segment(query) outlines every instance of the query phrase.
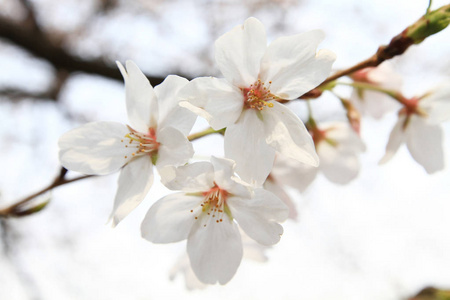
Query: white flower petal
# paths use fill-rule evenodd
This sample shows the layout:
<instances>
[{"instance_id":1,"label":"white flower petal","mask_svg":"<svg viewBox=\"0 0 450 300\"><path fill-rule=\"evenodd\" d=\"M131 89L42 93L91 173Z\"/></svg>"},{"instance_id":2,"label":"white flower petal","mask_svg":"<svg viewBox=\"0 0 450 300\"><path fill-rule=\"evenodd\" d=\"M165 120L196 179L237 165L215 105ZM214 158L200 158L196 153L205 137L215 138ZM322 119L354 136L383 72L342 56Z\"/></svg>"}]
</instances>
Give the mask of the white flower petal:
<instances>
[{"instance_id":1,"label":"white flower petal","mask_svg":"<svg viewBox=\"0 0 450 300\"><path fill-rule=\"evenodd\" d=\"M314 144L312 139L301 120L288 108L283 105L273 101L273 107L266 107L262 112L267 143L276 150L288 157L309 165L316 166L319 164L319 160L315 150Z\"/></svg>"},{"instance_id":2,"label":"white flower petal","mask_svg":"<svg viewBox=\"0 0 450 300\"><path fill-rule=\"evenodd\" d=\"M390 97L383 93L368 90L354 89L350 98L356 109L362 114L368 115L374 118L379 119L386 113L400 108L400 104ZM402 76L395 72L390 61L385 61L377 67L370 67L362 70L359 72L366 72L365 75L369 83L386 89L400 91L402 84Z\"/></svg>"},{"instance_id":3,"label":"white flower petal","mask_svg":"<svg viewBox=\"0 0 450 300\"><path fill-rule=\"evenodd\" d=\"M362 91L362 95L363 99L360 98L357 89L354 89L350 98L355 107L361 114L368 115L376 119L379 119L388 112L392 111L399 108L400 106L396 101L389 96L378 92L367 90Z\"/></svg>"},{"instance_id":4,"label":"white flower petal","mask_svg":"<svg viewBox=\"0 0 450 300\"><path fill-rule=\"evenodd\" d=\"M419 107L424 108L428 115L429 122L436 124L446 121L450 120L450 82L447 82L435 88L430 94L419 101Z\"/></svg>"},{"instance_id":5,"label":"white flower petal","mask_svg":"<svg viewBox=\"0 0 450 300\"><path fill-rule=\"evenodd\" d=\"M365 151L366 148L361 138L352 128L347 122L331 122L327 123L322 123L319 128L326 131L326 138L331 140L336 143L335 149L340 153L351 154L355 155L361 152Z\"/></svg>"},{"instance_id":6,"label":"white flower petal","mask_svg":"<svg viewBox=\"0 0 450 300\"><path fill-rule=\"evenodd\" d=\"M239 25L233 28L233 29L216 40L215 45L215 55L216 61L222 73L230 82L239 87L247 87L257 80L260 66L260 61L264 54L267 45L265 29L261 22L254 18L250 18L245 21L243 25Z\"/></svg>"},{"instance_id":7,"label":"white flower petal","mask_svg":"<svg viewBox=\"0 0 450 300\"><path fill-rule=\"evenodd\" d=\"M259 119L255 110L247 109L242 113L241 117L236 124L227 127L224 138L225 156L232 159L236 162L236 173L246 182L251 184L262 185L272 168L275 154L274 150L266 144L263 122Z\"/></svg>"},{"instance_id":8,"label":"white flower petal","mask_svg":"<svg viewBox=\"0 0 450 300\"><path fill-rule=\"evenodd\" d=\"M370 82L378 85L386 89L395 90L399 91L401 89L403 78L402 80L402 76L395 71L391 62L389 61L385 61L377 67L373 68L367 73L367 77Z\"/></svg>"},{"instance_id":9,"label":"white flower petal","mask_svg":"<svg viewBox=\"0 0 450 300\"><path fill-rule=\"evenodd\" d=\"M206 289L207 285L199 281L195 275L190 265L189 257L185 252L177 261L173 266L170 271L169 276L170 280L174 280L177 274L177 273L181 273L182 276L184 276L185 284L186 289L190 291L197 289Z\"/></svg>"},{"instance_id":10,"label":"white flower petal","mask_svg":"<svg viewBox=\"0 0 450 300\"><path fill-rule=\"evenodd\" d=\"M156 162L156 167L159 169L165 166L170 165L180 165L188 162L189 159L193 156L194 152L193 147L185 135L178 130L169 126L157 131L157 140L160 144L158 151L158 158Z\"/></svg>"},{"instance_id":11,"label":"white flower petal","mask_svg":"<svg viewBox=\"0 0 450 300\"><path fill-rule=\"evenodd\" d=\"M286 157L282 155L278 154L275 160L274 167L271 174L276 180L276 181L292 187L300 192L304 192L314 180L316 176L319 169L316 167L311 166Z\"/></svg>"},{"instance_id":12,"label":"white flower petal","mask_svg":"<svg viewBox=\"0 0 450 300\"><path fill-rule=\"evenodd\" d=\"M270 88L272 93L284 99L294 99L311 90L325 80L330 73L332 65L336 58L335 54L327 50L320 50L316 55L316 49L318 45L324 38L324 33L319 30L314 30L308 32L292 36L279 38L270 44L261 62L261 68L260 77L263 82L272 82Z\"/></svg>"},{"instance_id":13,"label":"white flower petal","mask_svg":"<svg viewBox=\"0 0 450 300\"><path fill-rule=\"evenodd\" d=\"M141 225L141 233L142 237L154 243L168 243L177 242L186 239L188 236L194 223L199 222L195 218L201 211L200 204L204 198L196 196L190 196L183 193L175 193L166 196L156 202L147 213Z\"/></svg>"},{"instance_id":14,"label":"white flower petal","mask_svg":"<svg viewBox=\"0 0 450 300\"><path fill-rule=\"evenodd\" d=\"M146 77L133 61L128 60L126 63L126 70L118 61L117 64L125 80L126 92L126 102L128 117L134 129L141 132L147 132L149 127L156 127L158 115L158 105L153 88Z\"/></svg>"},{"instance_id":15,"label":"white flower petal","mask_svg":"<svg viewBox=\"0 0 450 300\"><path fill-rule=\"evenodd\" d=\"M124 147L124 143L120 141L129 133L129 129L123 124L112 122L93 122L74 129L62 135L59 140L58 144L60 149L59 156L61 164L66 168L75 171L86 174L93 174L102 175L111 173L118 170L129 161L131 161L133 149Z\"/></svg>"},{"instance_id":16,"label":"white flower petal","mask_svg":"<svg viewBox=\"0 0 450 300\"><path fill-rule=\"evenodd\" d=\"M424 167L427 173L431 174L441 170L444 168L444 157L442 141L443 134L440 125L428 123L426 119L416 116L414 116L409 125L410 127L410 131L406 142L408 149L415 160Z\"/></svg>"},{"instance_id":17,"label":"white flower petal","mask_svg":"<svg viewBox=\"0 0 450 300\"><path fill-rule=\"evenodd\" d=\"M393 129L390 135L389 140L386 146L386 152L382 159L380 160L379 164L383 164L389 161L395 154L398 150L402 143L405 142L407 133L404 131L403 127L406 120L406 116L405 115L401 115L398 120ZM406 130L409 130L407 126Z\"/></svg>"},{"instance_id":18,"label":"white flower petal","mask_svg":"<svg viewBox=\"0 0 450 300\"><path fill-rule=\"evenodd\" d=\"M153 166L149 156L141 156L135 158L126 165L121 171L118 182L118 187L114 202L114 207L111 216L113 220L113 226L115 226L124 218L136 207L140 204L147 194L153 183Z\"/></svg>"},{"instance_id":19,"label":"white flower petal","mask_svg":"<svg viewBox=\"0 0 450 300\"><path fill-rule=\"evenodd\" d=\"M162 183L168 188L172 190L181 190L185 192L195 192L206 191L213 187L214 187L214 170L212 164L208 162L197 162L176 168L171 166L160 169L159 172L162 178Z\"/></svg>"},{"instance_id":20,"label":"white flower petal","mask_svg":"<svg viewBox=\"0 0 450 300\"><path fill-rule=\"evenodd\" d=\"M191 130L196 119L196 115L187 109L180 106L179 105L181 98L179 94L181 89L185 87L190 82L186 79L175 75L169 75L162 83L154 88L154 91L158 100L159 106L159 119L158 128L172 127L181 131L184 135L188 135Z\"/></svg>"},{"instance_id":21,"label":"white flower petal","mask_svg":"<svg viewBox=\"0 0 450 300\"><path fill-rule=\"evenodd\" d=\"M236 122L242 112L244 101L244 97L242 91L238 88L230 84L227 80L210 77L201 77L193 80L189 84L182 92L182 98L197 108L193 108L185 103L180 104L189 109L200 116L206 119L210 124L210 126L216 130L226 127Z\"/></svg>"},{"instance_id":22,"label":"white flower petal","mask_svg":"<svg viewBox=\"0 0 450 300\"><path fill-rule=\"evenodd\" d=\"M264 187L265 189L274 194L281 200L282 200L289 210L289 213L288 218L293 220L297 220L298 212L295 204L291 199L285 190L282 188L281 183L277 183L274 179L272 179L270 175L266 181L265 180Z\"/></svg>"},{"instance_id":23,"label":"white flower petal","mask_svg":"<svg viewBox=\"0 0 450 300\"><path fill-rule=\"evenodd\" d=\"M226 190L229 194L233 194L235 196L246 197L250 197L251 194L248 188L242 184L237 182L239 179L234 175L235 162L232 160L224 158L219 158L212 156L211 158L211 162L214 167L214 182L222 189Z\"/></svg>"},{"instance_id":24,"label":"white flower petal","mask_svg":"<svg viewBox=\"0 0 450 300\"><path fill-rule=\"evenodd\" d=\"M289 210L287 206L277 197L272 193L261 188L255 189L255 190L254 198L250 199L244 199L236 197L231 197L227 199L227 202L233 217L236 219L239 225L248 236L263 245L272 245L278 242L283 232L283 227L277 223L288 219Z\"/></svg>"},{"instance_id":25,"label":"white flower petal","mask_svg":"<svg viewBox=\"0 0 450 300\"><path fill-rule=\"evenodd\" d=\"M261 245L254 240L249 237L241 230L240 230L243 246L243 257L246 259L250 259L257 262L267 262L268 258L265 252L265 250L271 247Z\"/></svg>"},{"instance_id":26,"label":"white flower petal","mask_svg":"<svg viewBox=\"0 0 450 300\"><path fill-rule=\"evenodd\" d=\"M337 146L329 144L326 140L319 143L317 150L320 158L320 164L319 168L322 171L326 178L335 183L342 184L346 184L352 180L358 175L360 167L359 161L357 157L357 153L348 153L340 151L337 148L339 144Z\"/></svg>"},{"instance_id":27,"label":"white flower petal","mask_svg":"<svg viewBox=\"0 0 450 300\"><path fill-rule=\"evenodd\" d=\"M320 164L319 168L330 181L340 184L346 184L352 180L358 175L360 167L358 156L361 152L365 150L365 146L357 133L352 129L348 123L340 122L333 122L321 124L320 128L326 132L326 139L318 143L317 150L320 160Z\"/></svg>"},{"instance_id":28,"label":"white flower petal","mask_svg":"<svg viewBox=\"0 0 450 300\"><path fill-rule=\"evenodd\" d=\"M240 234L237 225L227 217L222 220L224 222L216 223L204 213L203 217L196 220L189 235L187 245L187 250L190 260L192 268L198 279L204 283L211 284L219 283L224 284L231 280L240 264L243 254L243 248Z\"/></svg>"}]
</instances>

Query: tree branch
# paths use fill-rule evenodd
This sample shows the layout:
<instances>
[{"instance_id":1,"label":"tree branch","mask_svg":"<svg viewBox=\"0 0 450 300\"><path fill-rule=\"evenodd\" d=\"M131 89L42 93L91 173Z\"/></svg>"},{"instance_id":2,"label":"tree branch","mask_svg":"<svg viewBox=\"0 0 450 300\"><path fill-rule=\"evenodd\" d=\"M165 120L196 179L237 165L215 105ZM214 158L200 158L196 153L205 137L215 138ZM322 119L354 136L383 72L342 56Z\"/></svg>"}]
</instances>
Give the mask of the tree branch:
<instances>
[{"instance_id":1,"label":"tree branch","mask_svg":"<svg viewBox=\"0 0 450 300\"><path fill-rule=\"evenodd\" d=\"M59 174L50 185L43 189L17 202L12 205L2 209L0 209L0 217L17 217L27 215L29 214L26 207L30 201L46 192L51 190L61 185L62 185L80 180L94 176L95 175L86 175L71 179L65 179L65 176L68 170L62 167ZM36 213L36 210L31 211Z\"/></svg>"},{"instance_id":2,"label":"tree branch","mask_svg":"<svg viewBox=\"0 0 450 300\"><path fill-rule=\"evenodd\" d=\"M25 98L40 99L46 99L54 101L57 101L59 95L63 86L67 79L69 74L65 71L59 71L56 76L53 83L47 90L39 92L35 92L27 91L17 88L13 87L6 87L0 88L0 95L8 98L12 100L17 100Z\"/></svg>"},{"instance_id":3,"label":"tree branch","mask_svg":"<svg viewBox=\"0 0 450 300\"><path fill-rule=\"evenodd\" d=\"M124 81L118 69L115 65L106 63L103 59L97 59L89 60L78 57L69 53L62 47L53 43L46 35L40 31L32 30L15 22L11 21L4 17L0 16L0 37L6 39L30 52L34 55L47 61L57 69L67 70L69 72L82 72L101 76L116 80ZM147 76L153 86L160 84L164 79L163 77L153 76Z\"/></svg>"}]
</instances>

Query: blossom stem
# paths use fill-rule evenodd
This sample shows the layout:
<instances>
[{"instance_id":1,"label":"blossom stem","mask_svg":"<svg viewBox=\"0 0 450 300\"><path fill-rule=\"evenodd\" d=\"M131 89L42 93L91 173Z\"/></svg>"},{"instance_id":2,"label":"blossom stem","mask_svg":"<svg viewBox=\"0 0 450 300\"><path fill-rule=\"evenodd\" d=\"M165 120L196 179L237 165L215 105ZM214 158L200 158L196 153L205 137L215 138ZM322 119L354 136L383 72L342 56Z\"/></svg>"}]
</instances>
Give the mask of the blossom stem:
<instances>
[{"instance_id":1,"label":"blossom stem","mask_svg":"<svg viewBox=\"0 0 450 300\"><path fill-rule=\"evenodd\" d=\"M339 78L353 73L367 67L376 67L386 60L388 60L396 56L403 54L411 45L419 43L430 36L444 29L448 25L450 10L450 5L445 5L433 11L430 11L431 1L430 2L427 11L427 13L410 26L397 35L393 37L388 45L383 45L378 48L377 52L367 59L347 69L337 72L329 77L315 89L319 89L331 82ZM426 17L433 15L432 19Z\"/></svg>"},{"instance_id":2,"label":"blossom stem","mask_svg":"<svg viewBox=\"0 0 450 300\"><path fill-rule=\"evenodd\" d=\"M60 173L54 180L52 183L43 189L3 209L0 209L0 217L18 217L25 216L31 214L40 210L35 208L28 208L27 205L29 203L37 197L59 186L80 180L91 177L95 175L86 175L78 177L71 179L66 179L65 176L68 170L62 167ZM41 207L41 205L36 206Z\"/></svg>"},{"instance_id":3,"label":"blossom stem","mask_svg":"<svg viewBox=\"0 0 450 300\"><path fill-rule=\"evenodd\" d=\"M308 116L307 126L310 130L312 128L316 128L317 126L317 125L313 117L312 108L309 100L307 100Z\"/></svg>"},{"instance_id":4,"label":"blossom stem","mask_svg":"<svg viewBox=\"0 0 450 300\"><path fill-rule=\"evenodd\" d=\"M357 82L351 82L353 83L339 81L335 83L338 85L345 85L360 89L370 90L386 94L387 95L399 102L399 103L403 105L408 105L407 100L400 92L393 90L385 89L381 87L367 83Z\"/></svg>"},{"instance_id":5,"label":"blossom stem","mask_svg":"<svg viewBox=\"0 0 450 300\"><path fill-rule=\"evenodd\" d=\"M213 128L209 128L202 131L195 133L192 134L188 136L188 140L191 141L195 140L210 134L217 133L224 134L225 130L225 128L218 130L214 130Z\"/></svg>"},{"instance_id":6,"label":"blossom stem","mask_svg":"<svg viewBox=\"0 0 450 300\"><path fill-rule=\"evenodd\" d=\"M429 0L429 2L426 12L425 16L426 15L430 13L430 9L432 4L432 0Z\"/></svg>"},{"instance_id":7,"label":"blossom stem","mask_svg":"<svg viewBox=\"0 0 450 300\"><path fill-rule=\"evenodd\" d=\"M360 118L361 118L360 114L357 110L353 105L350 100L347 99L342 97L335 92L335 91L331 90L330 92L341 101L341 103L346 111L346 115L349 122L352 128L359 134L360 132Z\"/></svg>"}]
</instances>

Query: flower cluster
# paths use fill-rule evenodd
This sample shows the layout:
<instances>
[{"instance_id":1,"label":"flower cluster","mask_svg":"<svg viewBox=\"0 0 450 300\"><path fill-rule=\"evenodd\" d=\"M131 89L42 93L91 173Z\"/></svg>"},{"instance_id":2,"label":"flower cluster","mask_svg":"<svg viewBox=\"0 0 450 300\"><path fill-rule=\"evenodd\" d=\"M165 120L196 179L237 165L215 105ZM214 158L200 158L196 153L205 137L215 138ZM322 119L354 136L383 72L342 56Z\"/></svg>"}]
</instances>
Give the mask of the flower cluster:
<instances>
[{"instance_id":1,"label":"flower cluster","mask_svg":"<svg viewBox=\"0 0 450 300\"><path fill-rule=\"evenodd\" d=\"M160 85L153 88L145 76L133 62L127 61L125 67L117 63L125 81L127 110L129 125L112 122L93 122L67 132L59 139L60 161L65 168L82 173L104 175L121 169L111 217L114 227L140 204L152 186L154 165L164 185L175 192L160 199L151 206L141 225L142 237L153 243L169 243L187 240L187 259L183 258L179 266L190 287L201 287L205 284L226 283L234 276L241 262L246 245L258 245L260 257L264 248L278 243L283 232L282 222L297 215L295 204L281 186L289 185L302 191L313 181L319 171L332 182L345 185L359 174L358 155L366 149L356 129L345 122L315 122L311 112L306 126L294 112L284 104L316 88L329 76L336 55L327 50L316 50L325 35L318 30L277 39L268 45L264 27L256 18L250 18L215 41L215 59L224 78L202 77L189 80L170 74ZM449 87L419 98L403 99L399 120L391 135L383 162L391 158L402 142L406 142L414 158L431 173L442 168L441 128L436 124L449 118ZM352 75L355 91L351 101L342 100L349 108L353 100L354 111L359 110L380 117L392 103L376 104L373 96L389 88L398 88L399 81L388 80L394 73L383 64L380 68L363 70ZM190 162L195 154L190 140L213 132L224 133L224 158L211 157L209 161ZM206 119L212 128L200 134L189 135L197 116ZM433 152L435 157L429 161L429 155ZM386 81L395 86L386 86ZM246 242L241 241L244 234Z\"/></svg>"}]
</instances>

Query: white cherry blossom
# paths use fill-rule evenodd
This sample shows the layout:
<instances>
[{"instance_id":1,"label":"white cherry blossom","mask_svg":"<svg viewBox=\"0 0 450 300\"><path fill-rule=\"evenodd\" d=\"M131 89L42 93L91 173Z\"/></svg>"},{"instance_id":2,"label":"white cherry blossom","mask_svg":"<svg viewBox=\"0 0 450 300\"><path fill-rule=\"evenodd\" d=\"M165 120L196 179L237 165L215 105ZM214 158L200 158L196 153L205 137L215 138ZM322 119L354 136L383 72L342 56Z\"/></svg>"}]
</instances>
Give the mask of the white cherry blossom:
<instances>
[{"instance_id":1,"label":"white cherry blossom","mask_svg":"<svg viewBox=\"0 0 450 300\"><path fill-rule=\"evenodd\" d=\"M102 175L114 172L123 167L119 176L117 193L114 202L114 207L111 215L113 226L117 225L121 220L143 200L152 185L153 179L153 165L159 168L169 165L178 165L186 163L193 154L193 148L186 136L193 126L196 116L189 111L179 106L177 92L189 82L185 79L177 76L168 76L164 82L153 89L146 77L132 61L126 61L126 69L118 62L118 66L125 80L126 92L126 105L130 125L113 122L97 122L89 123L68 132L61 136L59 140L60 153L59 154L61 163L65 168L82 173Z\"/></svg>"},{"instance_id":2,"label":"white cherry blossom","mask_svg":"<svg viewBox=\"0 0 450 300\"><path fill-rule=\"evenodd\" d=\"M394 110L399 107L398 103L388 95L380 92L355 88L350 98L350 100L361 114L368 115L374 118L379 119L386 113ZM400 74L396 73L389 61L386 61L376 67L368 67L356 72L352 75L352 79L357 82L367 83L384 89L398 91L401 89L402 83L402 78Z\"/></svg>"},{"instance_id":3,"label":"white cherry blossom","mask_svg":"<svg viewBox=\"0 0 450 300\"><path fill-rule=\"evenodd\" d=\"M341 184L347 184L357 176L360 169L359 156L361 152L365 151L365 147L359 135L352 129L348 123L342 122L331 122L327 123L322 123L315 128L311 129L312 135L315 142L317 153L321 162L318 168L315 168L280 155L276 157L274 167L269 177L276 183L291 186L303 193L312 182L320 171L328 180L334 183Z\"/></svg>"},{"instance_id":4,"label":"white cherry blossom","mask_svg":"<svg viewBox=\"0 0 450 300\"><path fill-rule=\"evenodd\" d=\"M444 155L442 143L443 134L442 130L441 123L450 119L450 82L447 82L421 97L405 100L405 106L399 113L399 118L390 135L385 154L379 164L384 164L392 158L403 143L405 143L413 159L423 166L426 172L431 174L444 169Z\"/></svg>"},{"instance_id":5,"label":"white cherry blossom","mask_svg":"<svg viewBox=\"0 0 450 300\"><path fill-rule=\"evenodd\" d=\"M142 223L141 228L142 236L149 241L156 243L167 243L176 242L187 239L187 251L193 271L200 281L207 284L225 284L232 278L240 264L243 254L243 248L241 236L237 225L252 239L261 244L268 246L277 243L280 239L283 229L279 223L287 219L289 209L273 194L261 188L255 188L243 182L238 178L234 176L234 162L230 160L212 157L210 162L199 162L176 168L164 168L165 183L168 188L182 191L164 197L155 203L150 209Z\"/></svg>"},{"instance_id":6,"label":"white cherry blossom","mask_svg":"<svg viewBox=\"0 0 450 300\"><path fill-rule=\"evenodd\" d=\"M170 280L174 280L177 275L180 274L184 277L185 285L188 290L204 289L208 286L200 281L196 276L190 264L189 257L185 252L175 263L170 271L169 276ZM270 247L264 246L256 242L250 238L240 229L241 238L242 236L243 252L243 258L251 260L258 262L266 262L268 259L264 251Z\"/></svg>"},{"instance_id":7,"label":"white cherry blossom","mask_svg":"<svg viewBox=\"0 0 450 300\"><path fill-rule=\"evenodd\" d=\"M300 119L290 110L276 100L290 100L295 99L319 85L329 74L336 55L327 50L316 51L318 45L324 38L323 31L316 30L292 36L277 39L267 46L265 28L256 18L250 18L219 38L215 44L215 59L225 79L209 77L198 78L192 81L185 89L186 102L179 103L208 120L211 126L216 130L226 127L224 141L225 155L237 162L236 172L245 181L259 185L263 183L272 168L276 150L287 156L310 165L317 166L318 160L312 140Z\"/></svg>"}]
</instances>

